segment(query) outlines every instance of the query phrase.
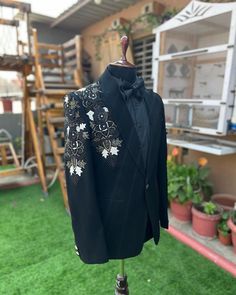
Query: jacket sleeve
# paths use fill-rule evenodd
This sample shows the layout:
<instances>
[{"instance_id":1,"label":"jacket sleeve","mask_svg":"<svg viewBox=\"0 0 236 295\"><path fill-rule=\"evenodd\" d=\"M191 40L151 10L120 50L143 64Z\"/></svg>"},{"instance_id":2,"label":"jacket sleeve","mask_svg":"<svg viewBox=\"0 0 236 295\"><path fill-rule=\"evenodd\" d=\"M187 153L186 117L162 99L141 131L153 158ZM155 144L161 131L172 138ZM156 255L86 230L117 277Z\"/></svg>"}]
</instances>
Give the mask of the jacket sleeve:
<instances>
[{"instance_id":1,"label":"jacket sleeve","mask_svg":"<svg viewBox=\"0 0 236 295\"><path fill-rule=\"evenodd\" d=\"M168 188L167 167L167 140L166 136L167 132L165 124L165 115L164 104L161 97L160 96L161 104L160 114L161 118L161 128L160 133L161 131L160 142L159 158L158 163L158 181L159 185L160 209L159 215L160 217L160 223L161 227L168 229L168 222L169 224L168 217Z\"/></svg>"},{"instance_id":2,"label":"jacket sleeve","mask_svg":"<svg viewBox=\"0 0 236 295\"><path fill-rule=\"evenodd\" d=\"M80 91L75 92L71 92L64 96L64 109L65 121L64 128L65 144L64 161L68 200L71 217L72 226L75 242L75 249L76 253L84 263L102 263L107 262L107 251L101 218L96 195L95 183L91 150L89 122L88 117L82 103L82 99L80 96Z\"/></svg>"}]
</instances>

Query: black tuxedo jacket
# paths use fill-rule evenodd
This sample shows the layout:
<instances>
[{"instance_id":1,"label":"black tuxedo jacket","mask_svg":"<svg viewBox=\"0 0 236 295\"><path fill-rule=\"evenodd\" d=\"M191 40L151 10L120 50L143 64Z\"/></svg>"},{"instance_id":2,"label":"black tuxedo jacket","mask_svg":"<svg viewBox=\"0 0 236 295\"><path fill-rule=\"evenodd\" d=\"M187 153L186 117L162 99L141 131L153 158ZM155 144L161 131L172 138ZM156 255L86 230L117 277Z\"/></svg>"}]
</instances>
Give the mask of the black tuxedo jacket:
<instances>
[{"instance_id":1,"label":"black tuxedo jacket","mask_svg":"<svg viewBox=\"0 0 236 295\"><path fill-rule=\"evenodd\" d=\"M145 170L141 149L140 142L131 117L117 84L107 69L96 82L76 91L68 93L64 98L65 124L65 152L64 157L68 199L75 242L75 249L76 253L84 263L93 264L104 263L111 259L119 259L137 256L142 250L144 242L153 237L155 244L158 244L160 233L160 226L168 229L167 200L167 148L164 107L161 97L152 91L143 87L143 94L147 107L150 124L150 137L147 166Z\"/></svg>"}]
</instances>

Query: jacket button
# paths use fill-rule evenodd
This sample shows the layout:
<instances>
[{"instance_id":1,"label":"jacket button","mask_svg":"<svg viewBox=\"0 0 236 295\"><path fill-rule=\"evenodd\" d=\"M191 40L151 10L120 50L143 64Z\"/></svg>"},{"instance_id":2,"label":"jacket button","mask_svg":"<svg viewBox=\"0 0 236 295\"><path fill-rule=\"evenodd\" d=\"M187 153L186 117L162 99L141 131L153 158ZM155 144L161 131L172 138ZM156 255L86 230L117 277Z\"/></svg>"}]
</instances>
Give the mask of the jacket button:
<instances>
[{"instance_id":1,"label":"jacket button","mask_svg":"<svg viewBox=\"0 0 236 295\"><path fill-rule=\"evenodd\" d=\"M149 187L149 184L147 182L146 187L146 191Z\"/></svg>"}]
</instances>

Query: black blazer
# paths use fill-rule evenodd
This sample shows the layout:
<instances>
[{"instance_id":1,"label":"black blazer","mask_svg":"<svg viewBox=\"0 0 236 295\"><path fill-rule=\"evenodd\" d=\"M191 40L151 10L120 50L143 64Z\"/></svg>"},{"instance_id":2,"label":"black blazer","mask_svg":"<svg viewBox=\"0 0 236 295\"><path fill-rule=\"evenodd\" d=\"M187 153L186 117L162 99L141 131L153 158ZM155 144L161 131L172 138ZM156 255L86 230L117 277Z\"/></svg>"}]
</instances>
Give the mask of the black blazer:
<instances>
[{"instance_id":1,"label":"black blazer","mask_svg":"<svg viewBox=\"0 0 236 295\"><path fill-rule=\"evenodd\" d=\"M119 259L137 256L142 250L144 242L154 237L154 243L158 244L160 233L160 226L168 229L167 200L167 149L164 106L161 97L152 91L143 87L143 94L147 106L150 123L150 136L148 160L146 174L141 150L140 142L131 117L117 85L107 68L97 81L79 90L68 93L64 98L65 124L65 152L64 157L68 199L75 242L76 253L84 263L93 264L104 263L111 259Z\"/></svg>"}]
</instances>

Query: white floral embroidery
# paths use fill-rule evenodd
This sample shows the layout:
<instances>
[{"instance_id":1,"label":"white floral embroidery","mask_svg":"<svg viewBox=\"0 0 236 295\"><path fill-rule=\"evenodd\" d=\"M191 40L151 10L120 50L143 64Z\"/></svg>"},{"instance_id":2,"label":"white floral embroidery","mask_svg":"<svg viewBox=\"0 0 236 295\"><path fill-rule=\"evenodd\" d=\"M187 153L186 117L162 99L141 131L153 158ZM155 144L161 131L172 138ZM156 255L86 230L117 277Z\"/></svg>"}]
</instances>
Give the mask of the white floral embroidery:
<instances>
[{"instance_id":1,"label":"white floral embroidery","mask_svg":"<svg viewBox=\"0 0 236 295\"><path fill-rule=\"evenodd\" d=\"M89 138L88 133L86 130L86 124L82 122L80 124L79 120L81 120L80 115L80 108L78 102L73 95L69 96L67 94L64 101L65 119L65 150L64 157L65 165L69 170L71 176L81 176L86 164L85 160L84 149L84 141Z\"/></svg>"},{"instance_id":2,"label":"white floral embroidery","mask_svg":"<svg viewBox=\"0 0 236 295\"><path fill-rule=\"evenodd\" d=\"M68 169L71 176L81 176L85 168L86 164L85 141L89 138L88 125L81 116L80 112L81 103L89 120L89 125L91 128L92 142L102 157L109 160L115 166L115 159L118 155L119 151L118 147L121 147L122 140L120 139L117 127L115 123L111 118L108 108L105 106L103 101L100 96L101 90L99 82L96 82L86 87L73 92L71 94L65 95L64 99L65 121L65 151L64 156L65 164Z\"/></svg>"},{"instance_id":3,"label":"white floral embroidery","mask_svg":"<svg viewBox=\"0 0 236 295\"><path fill-rule=\"evenodd\" d=\"M65 103L68 103L69 98L68 95L65 95L65 100L64 98Z\"/></svg>"},{"instance_id":4,"label":"white floral embroidery","mask_svg":"<svg viewBox=\"0 0 236 295\"><path fill-rule=\"evenodd\" d=\"M93 121L95 119L93 118L94 112L90 110L91 111L87 112L87 114L89 118L89 119Z\"/></svg>"},{"instance_id":5,"label":"white floral embroidery","mask_svg":"<svg viewBox=\"0 0 236 295\"><path fill-rule=\"evenodd\" d=\"M118 155L118 151L119 151L117 147L111 147L110 151L112 155Z\"/></svg>"},{"instance_id":6,"label":"white floral embroidery","mask_svg":"<svg viewBox=\"0 0 236 295\"><path fill-rule=\"evenodd\" d=\"M89 118L90 122L90 126L92 130L93 139L96 145L97 150L101 153L102 157L107 158L113 156L117 156L119 151L118 147L122 146L121 145L122 141L119 137L118 130L115 122L111 120L109 110L104 104L101 98L100 99L101 87L99 81L98 81L85 88L85 89L81 97L82 99L82 103L86 110L86 113Z\"/></svg>"},{"instance_id":7,"label":"white floral embroidery","mask_svg":"<svg viewBox=\"0 0 236 295\"><path fill-rule=\"evenodd\" d=\"M102 156L105 158L107 158L108 154L109 154L107 150L105 148L102 152Z\"/></svg>"},{"instance_id":8,"label":"white floral embroidery","mask_svg":"<svg viewBox=\"0 0 236 295\"><path fill-rule=\"evenodd\" d=\"M85 129L86 125L85 123L81 123L80 125L76 127L77 132L81 132L80 131Z\"/></svg>"}]
</instances>

